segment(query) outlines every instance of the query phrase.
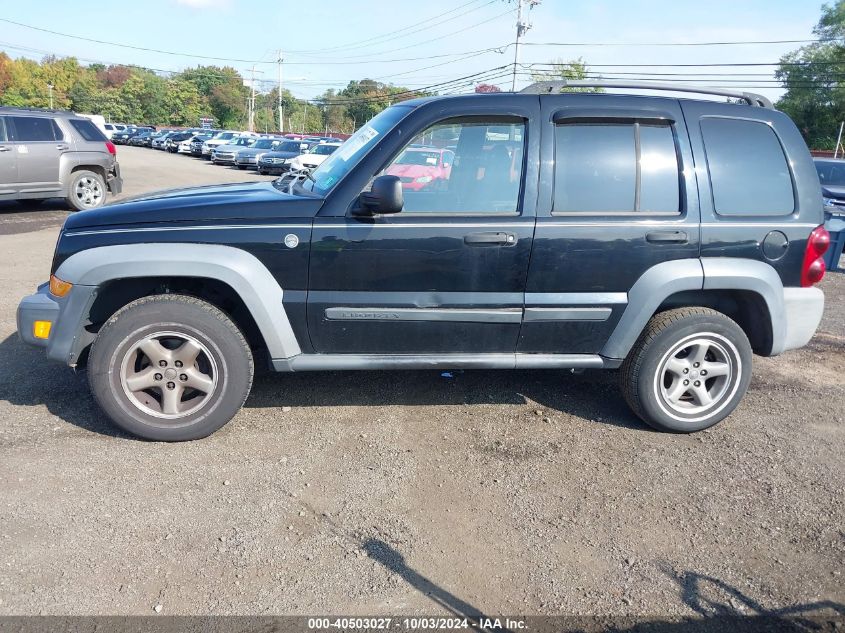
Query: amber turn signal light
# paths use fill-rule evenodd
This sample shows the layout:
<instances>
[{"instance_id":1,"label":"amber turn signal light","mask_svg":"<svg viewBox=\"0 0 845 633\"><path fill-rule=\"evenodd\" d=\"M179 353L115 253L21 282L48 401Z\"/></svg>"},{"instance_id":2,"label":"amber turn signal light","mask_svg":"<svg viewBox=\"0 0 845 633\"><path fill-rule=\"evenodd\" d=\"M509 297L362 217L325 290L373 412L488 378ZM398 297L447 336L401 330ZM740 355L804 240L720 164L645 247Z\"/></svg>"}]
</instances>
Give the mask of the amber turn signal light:
<instances>
[{"instance_id":1,"label":"amber turn signal light","mask_svg":"<svg viewBox=\"0 0 845 633\"><path fill-rule=\"evenodd\" d=\"M54 275L51 274L49 286L50 293L58 297L63 297L72 289L72 284L60 279Z\"/></svg>"},{"instance_id":2,"label":"amber turn signal light","mask_svg":"<svg viewBox=\"0 0 845 633\"><path fill-rule=\"evenodd\" d=\"M49 321L35 321L33 324L33 337L40 339L48 339L51 329L52 323Z\"/></svg>"}]
</instances>

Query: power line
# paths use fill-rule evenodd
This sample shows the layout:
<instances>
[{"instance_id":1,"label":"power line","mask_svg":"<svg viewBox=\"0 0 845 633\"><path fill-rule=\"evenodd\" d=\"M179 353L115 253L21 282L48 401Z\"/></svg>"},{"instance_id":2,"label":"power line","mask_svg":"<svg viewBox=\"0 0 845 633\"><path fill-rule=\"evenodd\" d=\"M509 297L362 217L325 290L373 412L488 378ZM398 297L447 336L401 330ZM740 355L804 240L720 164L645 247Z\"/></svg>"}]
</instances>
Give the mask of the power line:
<instances>
[{"instance_id":1,"label":"power line","mask_svg":"<svg viewBox=\"0 0 845 633\"><path fill-rule=\"evenodd\" d=\"M302 54L311 53L323 53L344 50L353 50L362 48L373 44L380 45L388 41L404 37L402 34L417 27L432 21L437 20L482 0L471 0L471 1L461 5L447 12L400 29L377 36L345 45L342 45L320 49L302 50L293 50L289 52ZM430 29L488 6L499 0L490 0L481 6L476 7L447 19L435 23L412 32L417 33Z\"/></svg>"},{"instance_id":2,"label":"power line","mask_svg":"<svg viewBox=\"0 0 845 633\"><path fill-rule=\"evenodd\" d=\"M523 43L527 46L553 46L576 47L679 47L715 46L757 45L838 42L842 38L821 38L817 39L795 39L773 40L743 41L715 41L693 42L563 42Z\"/></svg>"}]
</instances>

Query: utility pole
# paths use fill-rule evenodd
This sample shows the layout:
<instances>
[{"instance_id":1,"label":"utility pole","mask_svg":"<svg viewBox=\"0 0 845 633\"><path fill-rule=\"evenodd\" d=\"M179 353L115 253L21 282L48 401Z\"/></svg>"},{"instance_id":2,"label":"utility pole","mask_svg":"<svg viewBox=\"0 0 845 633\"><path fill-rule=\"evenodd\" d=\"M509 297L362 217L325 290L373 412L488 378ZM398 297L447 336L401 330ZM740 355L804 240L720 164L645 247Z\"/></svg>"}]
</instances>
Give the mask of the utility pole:
<instances>
[{"instance_id":1,"label":"utility pole","mask_svg":"<svg viewBox=\"0 0 845 633\"><path fill-rule=\"evenodd\" d=\"M52 83L48 83L47 85L49 93L49 108L52 110L54 106L53 97L53 89L54 87Z\"/></svg>"},{"instance_id":2,"label":"utility pole","mask_svg":"<svg viewBox=\"0 0 845 633\"><path fill-rule=\"evenodd\" d=\"M514 56L512 82L512 92L516 92L516 84L520 50L521 38L532 26L527 18L523 22L523 9L526 4L528 12L535 6L540 4L540 0L516 0L518 6L517 11L516 38L514 44Z\"/></svg>"},{"instance_id":3,"label":"utility pole","mask_svg":"<svg viewBox=\"0 0 845 633\"><path fill-rule=\"evenodd\" d=\"M249 133L254 131L255 89L255 65L252 66L251 83L251 95L249 103L248 128Z\"/></svg>"},{"instance_id":4,"label":"utility pole","mask_svg":"<svg viewBox=\"0 0 845 633\"><path fill-rule=\"evenodd\" d=\"M283 64L282 50L279 48L278 55L278 105L279 127L280 134L284 132L284 115L282 93L282 62Z\"/></svg>"}]
</instances>

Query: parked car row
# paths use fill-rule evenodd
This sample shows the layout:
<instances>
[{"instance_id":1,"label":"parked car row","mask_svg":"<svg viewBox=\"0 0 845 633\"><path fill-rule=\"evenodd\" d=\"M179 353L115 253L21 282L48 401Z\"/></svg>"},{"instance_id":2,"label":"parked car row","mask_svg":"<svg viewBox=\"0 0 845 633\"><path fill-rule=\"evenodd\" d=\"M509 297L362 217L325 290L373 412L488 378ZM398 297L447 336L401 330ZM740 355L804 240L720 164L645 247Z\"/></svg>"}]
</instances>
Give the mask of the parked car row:
<instances>
[{"instance_id":1,"label":"parked car row","mask_svg":"<svg viewBox=\"0 0 845 633\"><path fill-rule=\"evenodd\" d=\"M243 170L252 169L263 175L268 174L282 175L291 172L299 173L313 170L341 145L340 139L327 136L307 136L294 134L276 135L267 135L244 131L192 129L186 130L173 130L163 129L156 132L142 131L129 138L128 144L153 148L206 159L214 164L232 166Z\"/></svg>"}]
</instances>

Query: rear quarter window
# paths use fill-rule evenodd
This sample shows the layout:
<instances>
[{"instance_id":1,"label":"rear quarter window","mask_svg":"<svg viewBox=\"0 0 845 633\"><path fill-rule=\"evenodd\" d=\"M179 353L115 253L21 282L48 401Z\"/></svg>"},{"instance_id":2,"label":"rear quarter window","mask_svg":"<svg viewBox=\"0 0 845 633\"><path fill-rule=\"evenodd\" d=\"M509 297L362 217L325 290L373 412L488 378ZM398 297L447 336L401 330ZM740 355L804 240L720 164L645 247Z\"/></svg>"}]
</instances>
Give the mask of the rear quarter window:
<instances>
[{"instance_id":1,"label":"rear quarter window","mask_svg":"<svg viewBox=\"0 0 845 633\"><path fill-rule=\"evenodd\" d=\"M73 127L80 136L85 140L91 142L97 142L95 141L105 142L107 139L97 126L89 120L85 119L71 119L70 122Z\"/></svg>"},{"instance_id":2,"label":"rear quarter window","mask_svg":"<svg viewBox=\"0 0 845 633\"><path fill-rule=\"evenodd\" d=\"M730 118L706 117L700 123L710 178L714 208L717 214L725 216L737 215L746 216L788 215L795 211L795 198L792 177L782 146L774 130L764 122Z\"/></svg>"}]
</instances>

